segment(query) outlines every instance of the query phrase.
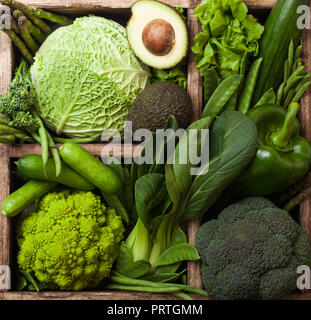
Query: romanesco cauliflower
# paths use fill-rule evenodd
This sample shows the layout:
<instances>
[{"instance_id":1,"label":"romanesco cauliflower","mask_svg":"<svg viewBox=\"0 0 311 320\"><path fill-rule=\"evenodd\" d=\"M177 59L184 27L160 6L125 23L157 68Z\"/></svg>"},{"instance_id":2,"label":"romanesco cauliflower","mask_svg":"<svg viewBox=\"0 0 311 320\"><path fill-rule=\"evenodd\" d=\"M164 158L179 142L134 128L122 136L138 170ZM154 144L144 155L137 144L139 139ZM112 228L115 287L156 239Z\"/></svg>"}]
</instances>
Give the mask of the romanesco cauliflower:
<instances>
[{"instance_id":1,"label":"romanesco cauliflower","mask_svg":"<svg viewBox=\"0 0 311 320\"><path fill-rule=\"evenodd\" d=\"M17 237L19 249L17 260L19 268L35 275L42 285L49 289L71 290L76 291L95 288L101 280L109 276L112 265L118 255L120 242L123 238L124 229L120 217L116 215L115 210L107 209L101 202L101 198L91 192L73 191L67 190L61 192L49 193L38 202L35 209L21 219L17 227Z\"/></svg>"}]
</instances>

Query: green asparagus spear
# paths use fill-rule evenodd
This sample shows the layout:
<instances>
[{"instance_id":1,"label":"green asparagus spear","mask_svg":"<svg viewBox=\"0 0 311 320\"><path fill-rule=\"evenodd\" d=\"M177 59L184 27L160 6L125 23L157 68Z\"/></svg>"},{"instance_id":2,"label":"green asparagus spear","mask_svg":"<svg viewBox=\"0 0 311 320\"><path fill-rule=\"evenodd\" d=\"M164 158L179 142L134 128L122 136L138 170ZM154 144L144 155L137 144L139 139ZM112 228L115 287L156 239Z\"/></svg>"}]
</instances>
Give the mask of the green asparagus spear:
<instances>
[{"instance_id":1,"label":"green asparagus spear","mask_svg":"<svg viewBox=\"0 0 311 320\"><path fill-rule=\"evenodd\" d=\"M33 57L31 53L28 49L25 44L19 37L12 29L3 29L3 30L11 39L15 45L22 54L27 63L31 65L33 62Z\"/></svg>"},{"instance_id":2,"label":"green asparagus spear","mask_svg":"<svg viewBox=\"0 0 311 320\"><path fill-rule=\"evenodd\" d=\"M31 35L27 27L27 18L24 16L22 16L18 18L18 24L21 34L21 36L26 44L33 54L34 55L35 55L39 48L39 46L35 41Z\"/></svg>"},{"instance_id":3,"label":"green asparagus spear","mask_svg":"<svg viewBox=\"0 0 311 320\"><path fill-rule=\"evenodd\" d=\"M51 30L51 28L40 18L33 14L33 9L17 1L13 0L1 0L1 3L10 7L11 9L15 10L19 10L29 19L36 25L45 33L49 33Z\"/></svg>"},{"instance_id":4,"label":"green asparagus spear","mask_svg":"<svg viewBox=\"0 0 311 320\"><path fill-rule=\"evenodd\" d=\"M37 43L41 44L45 41L46 37L46 35L35 25L26 17L25 17L21 11L17 10L16 9L13 13L14 17L18 20L18 18L24 16L25 18L25 22L30 34L31 34L33 38L37 41ZM19 30L17 24L15 23L17 27L19 33Z\"/></svg>"},{"instance_id":5,"label":"green asparagus spear","mask_svg":"<svg viewBox=\"0 0 311 320\"><path fill-rule=\"evenodd\" d=\"M33 8L32 9L32 14L33 14L39 18L43 19L56 23L60 25L68 25L72 23L72 20L64 16L59 15L54 13L45 11L41 9Z\"/></svg>"}]
</instances>

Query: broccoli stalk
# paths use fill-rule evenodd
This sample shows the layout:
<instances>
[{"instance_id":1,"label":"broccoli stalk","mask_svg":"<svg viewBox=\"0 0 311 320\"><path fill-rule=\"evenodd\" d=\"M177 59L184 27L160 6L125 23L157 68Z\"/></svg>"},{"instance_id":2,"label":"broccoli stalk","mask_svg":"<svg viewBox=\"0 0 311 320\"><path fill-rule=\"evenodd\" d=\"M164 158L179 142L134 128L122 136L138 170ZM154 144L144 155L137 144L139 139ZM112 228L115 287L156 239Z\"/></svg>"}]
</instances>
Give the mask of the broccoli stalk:
<instances>
[{"instance_id":1,"label":"broccoli stalk","mask_svg":"<svg viewBox=\"0 0 311 320\"><path fill-rule=\"evenodd\" d=\"M45 128L43 123L36 111L37 100L35 92L30 78L29 71L26 61L23 60L17 70L14 78L10 85L10 90L8 94L0 99L0 113L7 117L8 121L2 120L3 126L1 133L2 136L9 136L2 141L15 143L16 138L25 141L40 141L42 149L42 156L44 167L46 165L50 150L53 156L57 170L56 174L59 175L61 171L61 162L53 140ZM25 134L21 131L27 131L30 135ZM12 134L15 138L15 141L12 137Z\"/></svg>"}]
</instances>

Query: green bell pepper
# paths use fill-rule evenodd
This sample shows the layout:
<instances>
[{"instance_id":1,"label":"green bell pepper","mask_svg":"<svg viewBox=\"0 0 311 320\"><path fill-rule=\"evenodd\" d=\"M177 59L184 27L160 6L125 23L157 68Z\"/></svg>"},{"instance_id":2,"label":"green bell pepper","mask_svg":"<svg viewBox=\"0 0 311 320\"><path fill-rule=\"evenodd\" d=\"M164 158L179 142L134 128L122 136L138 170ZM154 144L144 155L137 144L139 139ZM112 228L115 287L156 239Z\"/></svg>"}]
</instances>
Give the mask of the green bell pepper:
<instances>
[{"instance_id":1,"label":"green bell pepper","mask_svg":"<svg viewBox=\"0 0 311 320\"><path fill-rule=\"evenodd\" d=\"M306 175L311 165L311 144L304 138L300 136L300 124L296 117L300 107L298 103L291 103L287 109L278 105L263 105L250 110L247 114L255 123L258 131L258 142L259 146L256 156L245 171L238 178L233 184L231 189L234 194L246 196L261 196L278 193L283 191Z\"/></svg>"}]
</instances>

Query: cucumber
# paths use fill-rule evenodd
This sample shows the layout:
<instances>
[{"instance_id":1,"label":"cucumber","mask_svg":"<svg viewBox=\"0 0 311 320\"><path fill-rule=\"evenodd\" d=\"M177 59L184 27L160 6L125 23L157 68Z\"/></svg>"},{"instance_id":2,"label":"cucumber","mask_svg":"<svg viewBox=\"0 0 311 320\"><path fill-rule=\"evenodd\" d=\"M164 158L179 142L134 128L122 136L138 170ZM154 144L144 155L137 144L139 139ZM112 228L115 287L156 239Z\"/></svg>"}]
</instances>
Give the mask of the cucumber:
<instances>
[{"instance_id":1,"label":"cucumber","mask_svg":"<svg viewBox=\"0 0 311 320\"><path fill-rule=\"evenodd\" d=\"M23 174L33 179L47 181L56 182L72 188L81 190L86 191L91 191L96 187L88 181L63 163L61 173L56 179L56 172L54 160L50 157L48 160L44 171L41 156L37 155L26 155L18 160L16 164L18 169Z\"/></svg>"},{"instance_id":2,"label":"cucumber","mask_svg":"<svg viewBox=\"0 0 311 320\"><path fill-rule=\"evenodd\" d=\"M82 147L80 145L73 143L66 143L62 145L60 150L60 154L64 162L71 168L80 174L86 179L92 183L104 193L117 195L121 193L123 188L122 182L116 173L112 171L109 167L104 164L97 158L92 155Z\"/></svg>"},{"instance_id":3,"label":"cucumber","mask_svg":"<svg viewBox=\"0 0 311 320\"><path fill-rule=\"evenodd\" d=\"M25 209L32 204L37 200L46 194L54 189L57 185L57 183L53 182L31 180L14 192L7 197L2 204L1 210L3 214L9 217L13 217L20 213Z\"/></svg>"},{"instance_id":4,"label":"cucumber","mask_svg":"<svg viewBox=\"0 0 311 320\"><path fill-rule=\"evenodd\" d=\"M261 40L259 57L263 57L263 60L259 74L253 100L253 105L255 105L264 93L273 88L276 93L282 81L284 72L284 64L288 57L288 48L292 37L296 48L301 37L302 31L297 28L297 20L299 16L296 9L303 4L309 6L309 0L278 0L276 4L273 8L265 24L265 31Z\"/></svg>"}]
</instances>

